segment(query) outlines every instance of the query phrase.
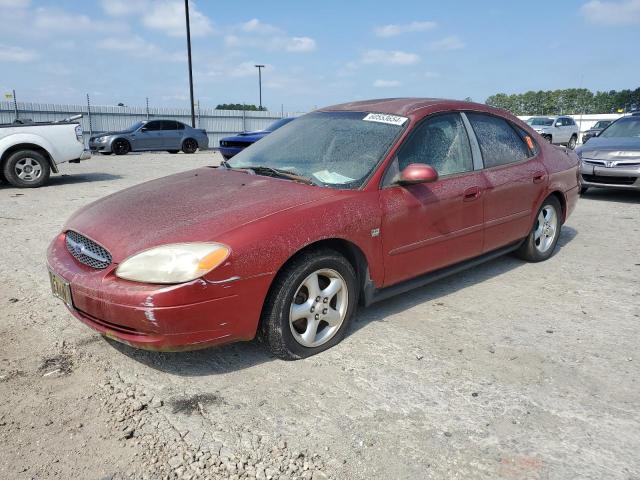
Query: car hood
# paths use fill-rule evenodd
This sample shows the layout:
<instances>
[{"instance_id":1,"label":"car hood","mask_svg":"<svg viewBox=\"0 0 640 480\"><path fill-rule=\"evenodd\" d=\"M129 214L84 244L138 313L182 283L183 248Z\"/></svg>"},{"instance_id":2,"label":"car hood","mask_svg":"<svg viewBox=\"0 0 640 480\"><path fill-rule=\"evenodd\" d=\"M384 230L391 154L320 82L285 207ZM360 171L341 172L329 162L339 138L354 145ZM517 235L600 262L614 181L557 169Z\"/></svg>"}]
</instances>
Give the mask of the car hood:
<instances>
[{"instance_id":1,"label":"car hood","mask_svg":"<svg viewBox=\"0 0 640 480\"><path fill-rule=\"evenodd\" d=\"M242 141L246 142L249 141L254 142L259 140L271 132L265 131L257 131L253 132L243 132L234 136L226 137L220 140L227 141Z\"/></svg>"},{"instance_id":2,"label":"car hood","mask_svg":"<svg viewBox=\"0 0 640 480\"><path fill-rule=\"evenodd\" d=\"M578 152L584 157L599 159L610 158L612 152L623 151L637 151L640 157L640 138L628 137L629 138L621 137L613 138L593 137L579 149ZM615 158L619 160L623 160L620 156Z\"/></svg>"},{"instance_id":3,"label":"car hood","mask_svg":"<svg viewBox=\"0 0 640 480\"><path fill-rule=\"evenodd\" d=\"M115 262L120 262L129 256L142 250L167 243L204 241L217 241L224 233L265 217L336 194L336 190L303 184L284 179L255 175L237 171L206 167L147 182L100 199L76 212L66 223L64 230L74 230L98 242L110 251Z\"/></svg>"},{"instance_id":4,"label":"car hood","mask_svg":"<svg viewBox=\"0 0 640 480\"><path fill-rule=\"evenodd\" d=\"M94 139L99 137L117 135L126 135L132 133L131 131L108 131L110 132L105 132L98 134L92 135L89 139Z\"/></svg>"}]
</instances>

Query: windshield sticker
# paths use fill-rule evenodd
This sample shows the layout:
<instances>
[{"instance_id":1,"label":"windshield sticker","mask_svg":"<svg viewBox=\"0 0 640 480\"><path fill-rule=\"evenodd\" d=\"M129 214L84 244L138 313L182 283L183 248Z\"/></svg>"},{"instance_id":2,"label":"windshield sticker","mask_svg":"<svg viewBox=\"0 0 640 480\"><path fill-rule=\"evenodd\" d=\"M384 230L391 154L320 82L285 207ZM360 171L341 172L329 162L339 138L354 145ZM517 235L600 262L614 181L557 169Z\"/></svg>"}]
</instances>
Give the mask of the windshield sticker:
<instances>
[{"instance_id":1,"label":"windshield sticker","mask_svg":"<svg viewBox=\"0 0 640 480\"><path fill-rule=\"evenodd\" d=\"M355 179L342 175L336 172L329 172L327 169L313 173L313 176L320 180L321 182L329 184L345 184L354 181Z\"/></svg>"},{"instance_id":2,"label":"windshield sticker","mask_svg":"<svg viewBox=\"0 0 640 480\"><path fill-rule=\"evenodd\" d=\"M362 119L365 121L375 122L401 126L407 121L407 117L386 114L376 113L369 113Z\"/></svg>"}]
</instances>

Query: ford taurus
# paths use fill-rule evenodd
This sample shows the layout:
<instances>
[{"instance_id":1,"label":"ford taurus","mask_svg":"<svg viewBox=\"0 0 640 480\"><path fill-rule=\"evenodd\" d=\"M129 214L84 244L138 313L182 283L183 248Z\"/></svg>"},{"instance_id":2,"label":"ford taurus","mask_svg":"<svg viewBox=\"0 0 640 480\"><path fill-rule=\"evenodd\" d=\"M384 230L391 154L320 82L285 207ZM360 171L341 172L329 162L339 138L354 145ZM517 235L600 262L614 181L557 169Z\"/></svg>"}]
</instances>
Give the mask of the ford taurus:
<instances>
[{"instance_id":1,"label":"ford taurus","mask_svg":"<svg viewBox=\"0 0 640 480\"><path fill-rule=\"evenodd\" d=\"M294 120L217 167L206 167L144 183L98 200L72 215L48 249L48 264L53 291L79 320L106 336L139 348L177 351L261 337L275 355L287 359L307 357L337 344L344 336L358 304L367 305L509 252L534 263L552 256L563 224L578 200L578 158L574 152L548 143L526 124L506 112L478 104L445 100L407 98L364 101L323 108Z\"/></svg>"}]
</instances>

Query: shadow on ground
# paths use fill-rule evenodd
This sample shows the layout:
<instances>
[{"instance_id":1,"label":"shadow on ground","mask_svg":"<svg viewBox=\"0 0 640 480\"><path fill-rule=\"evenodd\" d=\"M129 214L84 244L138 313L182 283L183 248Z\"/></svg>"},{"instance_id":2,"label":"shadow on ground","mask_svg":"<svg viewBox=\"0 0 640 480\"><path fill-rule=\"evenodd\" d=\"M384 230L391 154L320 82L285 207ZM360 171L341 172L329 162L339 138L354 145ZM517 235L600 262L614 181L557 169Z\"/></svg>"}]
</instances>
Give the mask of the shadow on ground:
<instances>
[{"instance_id":1,"label":"shadow on ground","mask_svg":"<svg viewBox=\"0 0 640 480\"><path fill-rule=\"evenodd\" d=\"M588 191L582 194L583 199L600 201L604 201L622 203L633 203L637 204L640 203L640 191L622 190L603 188L590 188Z\"/></svg>"},{"instance_id":2,"label":"shadow on ground","mask_svg":"<svg viewBox=\"0 0 640 480\"><path fill-rule=\"evenodd\" d=\"M237 343L229 345L188 352L178 352L174 353L145 351L133 348L110 339L106 339L109 345L130 358L157 370L181 376L203 376L221 374L252 367L266 362L279 361L270 354L266 346L255 341ZM501 275L519 267L526 268L527 263L511 255L506 255L481 265L428 285L375 304L358 312L347 335L357 334L358 330L375 321L386 321L387 317L401 312L422 303L429 302L462 289ZM577 236L578 232L574 229L565 225L557 245L555 255L560 255L563 248Z\"/></svg>"},{"instance_id":3,"label":"shadow on ground","mask_svg":"<svg viewBox=\"0 0 640 480\"><path fill-rule=\"evenodd\" d=\"M68 174L56 175L52 175L46 184L38 189L44 189L58 186L94 182L117 180L123 178L121 175L116 175L107 173L95 172L93 173L85 173L69 175ZM24 191L26 191L30 189L18 189L4 181L0 181L0 189L14 189Z\"/></svg>"}]
</instances>

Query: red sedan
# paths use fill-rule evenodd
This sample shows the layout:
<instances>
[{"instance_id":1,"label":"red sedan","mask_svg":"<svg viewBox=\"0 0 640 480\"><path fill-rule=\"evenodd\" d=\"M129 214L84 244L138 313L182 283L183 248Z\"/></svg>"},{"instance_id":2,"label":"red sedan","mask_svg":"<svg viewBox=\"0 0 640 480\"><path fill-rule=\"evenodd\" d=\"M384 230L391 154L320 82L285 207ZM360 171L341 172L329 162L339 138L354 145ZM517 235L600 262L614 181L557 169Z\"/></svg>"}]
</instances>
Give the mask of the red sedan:
<instances>
[{"instance_id":1,"label":"red sedan","mask_svg":"<svg viewBox=\"0 0 640 480\"><path fill-rule=\"evenodd\" d=\"M48 248L48 263L53 291L77 318L102 334L137 347L156 350L190 349L261 337L275 355L288 359L307 357L337 344L344 336L358 304L367 305L512 251L527 261L539 262L552 256L562 227L578 199L578 158L574 152L547 143L527 125L506 112L475 103L430 99L388 99L350 103L322 109L298 118L218 167L197 169L138 185L96 201L74 214Z\"/></svg>"}]
</instances>

